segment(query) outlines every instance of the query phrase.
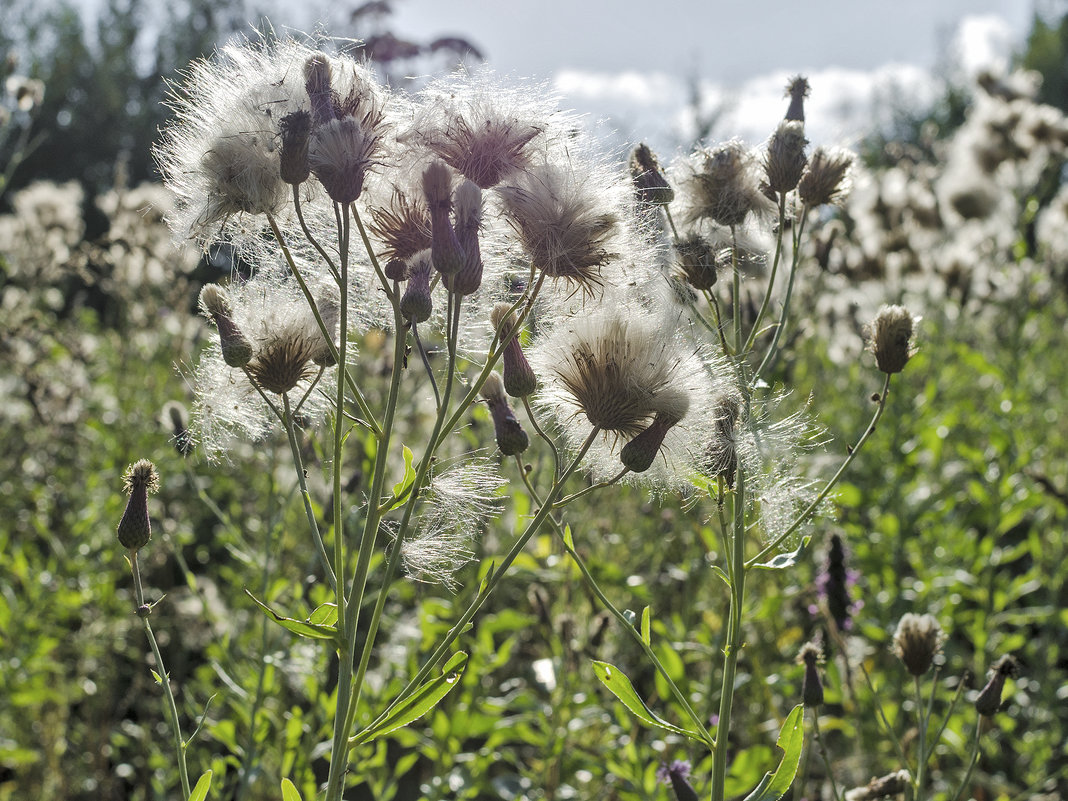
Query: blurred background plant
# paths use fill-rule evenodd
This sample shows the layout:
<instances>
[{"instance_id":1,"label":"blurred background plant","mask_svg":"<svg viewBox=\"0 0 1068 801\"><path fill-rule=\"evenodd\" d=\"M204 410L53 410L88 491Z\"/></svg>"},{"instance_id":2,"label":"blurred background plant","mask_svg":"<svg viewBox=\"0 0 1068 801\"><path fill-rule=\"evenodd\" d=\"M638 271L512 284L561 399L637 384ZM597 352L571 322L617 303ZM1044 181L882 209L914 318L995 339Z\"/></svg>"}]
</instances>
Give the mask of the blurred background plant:
<instances>
[{"instance_id":1,"label":"blurred background plant","mask_svg":"<svg viewBox=\"0 0 1068 801\"><path fill-rule=\"evenodd\" d=\"M214 466L178 454L169 401L190 402L191 392L174 368L203 347L204 326L192 317L198 287L231 265L177 253L161 220L171 201L149 179L148 148L160 119L161 75L209 49L247 17L214 4L179 12L147 51L163 53L148 72L129 45L139 31L137 4L105 6L106 23L89 32L73 12L4 4L3 46L20 54L17 71L45 84L44 99L9 117L1 167L14 165L0 223L0 432L0 552L5 553L0 601L0 798L153 798L176 781L158 688L154 687L114 526L121 513L120 478L127 463L151 455L164 479L152 506L158 541L142 555L145 580L167 598L153 617L172 680L182 687L183 715L194 720L220 685L242 703L213 702L206 729L223 798L237 794L239 768L252 750L272 769L253 776L245 797L276 798L279 774L299 778L305 799L323 779L321 700L336 684L323 656L264 624L241 590L269 581L301 591L313 561L296 536L304 517L271 447L236 453L232 465ZM888 296L923 314L921 352L909 363L911 393L896 393L879 429L891 456L857 462L837 496L838 523L823 525L789 585L758 573L750 597L760 600L737 677L744 699L730 785L742 792L767 768L779 719L800 699L803 668L791 662L800 645L821 631L827 660L821 727L839 787L860 787L901 762L875 711L881 701L899 738L915 738L915 714L890 649L896 624L907 612L931 612L946 630L937 704L947 704L963 680L963 702L932 749L928 785L937 798L951 798L977 728L974 701L996 656L1012 652L1022 665L982 742L970 790L974 798L1060 798L1068 791L1063 705L1068 672L1064 528L1068 513L1063 335L1067 315L1068 209L1062 190L1063 118L1041 104L1064 64L1063 22L1038 21L1021 65L1043 70L1042 90L1031 77L996 76L1005 86L958 87L959 125L917 125L914 139L874 138L867 169L845 207L816 228L793 341L767 378L818 394L829 437L846 443L866 421L858 329ZM629 674L644 699L683 717L626 633L608 621L550 537L537 538L470 634L474 656L459 689L425 721L384 739L360 758L371 779L357 798L668 798L655 761L703 758L677 737L644 730L591 679L589 657L638 667ZM679 526L679 510L627 489L583 518L585 559L622 609L652 606L661 659L678 680L699 670L722 646L724 609L704 556L716 536L709 527ZM398 662L415 669L413 643L439 637L477 590L478 565L462 573L456 593L405 583L387 606L384 633ZM391 357L372 333L361 344L361 380L373 384ZM822 578L833 532L845 543L845 587ZM259 688L267 699L252 720L233 716ZM264 685L240 654L268 653ZM717 691L711 675L697 702L711 715ZM825 781L817 756L810 764L809 788ZM489 419L474 420L473 433L485 440ZM500 551L493 541L481 544L475 557ZM383 696L400 689L381 674ZM850 602L832 606L832 587Z\"/></svg>"}]
</instances>

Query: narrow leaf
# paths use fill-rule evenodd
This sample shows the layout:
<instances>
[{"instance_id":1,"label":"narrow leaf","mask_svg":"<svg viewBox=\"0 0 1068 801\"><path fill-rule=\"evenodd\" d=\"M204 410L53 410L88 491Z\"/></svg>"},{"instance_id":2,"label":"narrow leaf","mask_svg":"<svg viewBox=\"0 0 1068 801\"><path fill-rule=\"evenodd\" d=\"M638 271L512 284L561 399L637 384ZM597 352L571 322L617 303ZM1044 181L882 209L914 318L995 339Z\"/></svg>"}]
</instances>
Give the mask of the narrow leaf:
<instances>
[{"instance_id":1,"label":"narrow leaf","mask_svg":"<svg viewBox=\"0 0 1068 801\"><path fill-rule=\"evenodd\" d=\"M565 525L563 536L563 540L566 547L570 550L574 551L574 545L573 536L569 525Z\"/></svg>"},{"instance_id":2,"label":"narrow leaf","mask_svg":"<svg viewBox=\"0 0 1068 801\"><path fill-rule=\"evenodd\" d=\"M379 724L356 735L348 740L351 746L362 744L414 722L436 706L458 683L462 675L467 657L466 652L459 652L449 660L442 675L428 681L422 685L410 696L400 704Z\"/></svg>"},{"instance_id":3,"label":"narrow leaf","mask_svg":"<svg viewBox=\"0 0 1068 801\"><path fill-rule=\"evenodd\" d=\"M283 801L303 801L300 793L293 783L287 778L283 778L281 782L282 797Z\"/></svg>"},{"instance_id":4,"label":"narrow leaf","mask_svg":"<svg viewBox=\"0 0 1068 801\"><path fill-rule=\"evenodd\" d=\"M279 614L255 597L246 588L245 593L278 624L299 636L315 639L338 641L339 635L335 625L318 624L307 621L301 621L283 616Z\"/></svg>"},{"instance_id":5,"label":"narrow leaf","mask_svg":"<svg viewBox=\"0 0 1068 801\"><path fill-rule=\"evenodd\" d=\"M767 562L753 565L752 568L763 569L783 569L796 565L806 550L812 537L806 536L801 541L797 549L789 553L779 554Z\"/></svg>"},{"instance_id":6,"label":"narrow leaf","mask_svg":"<svg viewBox=\"0 0 1068 801\"><path fill-rule=\"evenodd\" d=\"M796 775L800 761L804 739L803 718L803 705L797 705L786 718L780 730L776 744L785 754L774 774L768 772L750 795L743 801L778 801L789 789Z\"/></svg>"},{"instance_id":7,"label":"narrow leaf","mask_svg":"<svg viewBox=\"0 0 1068 801\"><path fill-rule=\"evenodd\" d=\"M622 703L644 724L665 729L704 742L703 738L697 733L680 728L656 716L645 704L637 693L628 677L616 667L608 663L594 660L592 663L597 677L614 696Z\"/></svg>"},{"instance_id":8,"label":"narrow leaf","mask_svg":"<svg viewBox=\"0 0 1068 801\"><path fill-rule=\"evenodd\" d=\"M416 471L413 465L414 456L412 451L407 446L403 446L403 454L405 469L403 478L392 487L392 497L396 499L391 508L394 508L403 503L409 492L416 476Z\"/></svg>"},{"instance_id":9,"label":"narrow leaf","mask_svg":"<svg viewBox=\"0 0 1068 801\"><path fill-rule=\"evenodd\" d=\"M650 607L646 606L643 610L641 620L641 637L646 645L651 645L650 616Z\"/></svg>"},{"instance_id":10,"label":"narrow leaf","mask_svg":"<svg viewBox=\"0 0 1068 801\"><path fill-rule=\"evenodd\" d=\"M188 801L204 801L207 797L208 792L210 788L213 772L209 769L202 774L190 794Z\"/></svg>"}]
</instances>

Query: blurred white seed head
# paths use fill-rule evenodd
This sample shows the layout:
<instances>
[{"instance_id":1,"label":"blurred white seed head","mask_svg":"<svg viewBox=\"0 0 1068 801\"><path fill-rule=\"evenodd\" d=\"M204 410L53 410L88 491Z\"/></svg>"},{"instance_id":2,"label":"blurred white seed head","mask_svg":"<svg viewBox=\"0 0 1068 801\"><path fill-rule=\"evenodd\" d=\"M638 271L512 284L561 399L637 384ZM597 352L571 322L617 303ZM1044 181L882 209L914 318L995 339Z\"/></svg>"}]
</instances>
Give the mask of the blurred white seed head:
<instances>
[{"instance_id":1,"label":"blurred white seed head","mask_svg":"<svg viewBox=\"0 0 1068 801\"><path fill-rule=\"evenodd\" d=\"M848 192L850 169L854 160L853 153L840 149L829 149L819 146L813 153L800 179L797 189L801 201L809 207L814 207L837 202Z\"/></svg>"},{"instance_id":2,"label":"blurred white seed head","mask_svg":"<svg viewBox=\"0 0 1068 801\"><path fill-rule=\"evenodd\" d=\"M760 173L758 161L740 140L732 140L714 147L697 151L688 162L681 179L681 188L685 191L687 203L686 216L690 222L709 220L726 227L739 227L752 215L763 218L773 210L773 205L760 189Z\"/></svg>"}]
</instances>

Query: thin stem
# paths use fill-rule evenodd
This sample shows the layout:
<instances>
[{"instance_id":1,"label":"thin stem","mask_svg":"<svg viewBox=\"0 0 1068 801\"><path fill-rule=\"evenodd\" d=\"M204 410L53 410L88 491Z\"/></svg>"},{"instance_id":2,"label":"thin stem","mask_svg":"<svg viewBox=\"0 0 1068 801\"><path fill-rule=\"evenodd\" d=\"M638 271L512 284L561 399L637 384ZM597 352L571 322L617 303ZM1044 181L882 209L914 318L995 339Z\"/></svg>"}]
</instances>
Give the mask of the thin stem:
<instances>
[{"instance_id":1,"label":"thin stem","mask_svg":"<svg viewBox=\"0 0 1068 801\"><path fill-rule=\"evenodd\" d=\"M186 757L186 745L182 737L177 707L170 681L159 648L148 619L149 610L145 608L143 592L138 561L138 550L130 550L130 561L137 605L137 613L141 620L158 668L157 675L165 694L184 799L190 796L190 785Z\"/></svg>"},{"instance_id":2,"label":"thin stem","mask_svg":"<svg viewBox=\"0 0 1068 801\"><path fill-rule=\"evenodd\" d=\"M977 721L968 767L956 791L949 797L956 801L960 801L967 789L972 775L979 759L980 749L980 741L982 729L983 719L981 715Z\"/></svg>"},{"instance_id":3,"label":"thin stem","mask_svg":"<svg viewBox=\"0 0 1068 801\"><path fill-rule=\"evenodd\" d=\"M735 225L730 228L732 241L731 256L733 281L732 298L735 353L739 355L744 353L743 349L740 293L741 280L738 256L737 239Z\"/></svg>"},{"instance_id":4,"label":"thin stem","mask_svg":"<svg viewBox=\"0 0 1068 801\"><path fill-rule=\"evenodd\" d=\"M890 723L879 699L878 693L866 668L861 659L859 666L862 674L871 693L880 720L895 749L896 753L902 764L906 769L910 766L903 747L896 733Z\"/></svg>"},{"instance_id":5,"label":"thin stem","mask_svg":"<svg viewBox=\"0 0 1068 801\"><path fill-rule=\"evenodd\" d=\"M318 526L311 500L311 496L307 484L305 472L293 423L288 394L282 394L284 412L283 417L283 424L286 430L293 459L305 511L321 563L333 590L337 592L337 579Z\"/></svg>"},{"instance_id":6,"label":"thin stem","mask_svg":"<svg viewBox=\"0 0 1068 801\"><path fill-rule=\"evenodd\" d=\"M819 727L819 714L818 707L813 710L813 719L815 738L817 744L824 763L828 778L831 786L833 797L836 801L840 798L839 792L834 777L833 770L828 753L823 742Z\"/></svg>"},{"instance_id":7,"label":"thin stem","mask_svg":"<svg viewBox=\"0 0 1068 801\"><path fill-rule=\"evenodd\" d=\"M918 734L917 741L918 754L915 790L916 798L922 801L924 794L924 787L926 780L926 764L928 759L927 740L928 708L924 701L920 676L914 676L914 689L916 697Z\"/></svg>"},{"instance_id":8,"label":"thin stem","mask_svg":"<svg viewBox=\"0 0 1068 801\"><path fill-rule=\"evenodd\" d=\"M879 396L878 404L872 418L860 439L850 450L847 457L833 477L828 482L817 496L798 516L789 527L756 555L746 563L746 567L751 567L771 553L807 520L827 496L841 478L876 428L877 424L885 409L889 392L891 374L887 373L885 377L883 388Z\"/></svg>"},{"instance_id":9,"label":"thin stem","mask_svg":"<svg viewBox=\"0 0 1068 801\"><path fill-rule=\"evenodd\" d=\"M778 215L778 233L776 239L775 251L771 270L761 306L754 321L752 329L741 353L747 353L752 349L759 332L760 325L766 313L773 291L778 268L781 260L783 239L785 227L785 208L786 198L785 193L780 193Z\"/></svg>"},{"instance_id":10,"label":"thin stem","mask_svg":"<svg viewBox=\"0 0 1068 801\"><path fill-rule=\"evenodd\" d=\"M780 315L773 338L765 355L755 373L753 378L754 384L771 362L777 352L778 344L786 325L794 283L800 258L800 251L799 244L808 214L808 206L803 206L799 219L797 232L794 238L794 246L787 286Z\"/></svg>"},{"instance_id":11,"label":"thin stem","mask_svg":"<svg viewBox=\"0 0 1068 801\"><path fill-rule=\"evenodd\" d=\"M418 333L417 324L413 321L410 326L416 346L430 382L435 398L436 408L441 409L441 397L433 371L429 361L427 352Z\"/></svg>"},{"instance_id":12,"label":"thin stem","mask_svg":"<svg viewBox=\"0 0 1068 801\"><path fill-rule=\"evenodd\" d=\"M336 282L340 285L341 281L339 272L333 261L310 231L304 219L299 196L299 185L293 185L293 191L294 207L303 232L307 240L317 251L323 259Z\"/></svg>"},{"instance_id":13,"label":"thin stem","mask_svg":"<svg viewBox=\"0 0 1068 801\"><path fill-rule=\"evenodd\" d=\"M553 439L546 434L539 424L533 412L528 396L523 396L522 401L527 413L528 418L536 432L542 440L546 442L552 454L554 467L553 472L554 480L558 479L561 466L561 461L558 449ZM524 473L521 468L520 473Z\"/></svg>"}]
</instances>

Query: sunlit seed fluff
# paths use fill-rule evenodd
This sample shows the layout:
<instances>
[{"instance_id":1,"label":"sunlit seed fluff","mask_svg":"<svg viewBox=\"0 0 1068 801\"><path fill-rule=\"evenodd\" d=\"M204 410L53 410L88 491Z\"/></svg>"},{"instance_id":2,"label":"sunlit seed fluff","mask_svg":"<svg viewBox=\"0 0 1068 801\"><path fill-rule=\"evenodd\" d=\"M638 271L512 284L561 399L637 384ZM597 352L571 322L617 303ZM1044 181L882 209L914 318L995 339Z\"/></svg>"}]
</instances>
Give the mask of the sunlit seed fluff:
<instances>
[{"instance_id":1,"label":"sunlit seed fluff","mask_svg":"<svg viewBox=\"0 0 1068 801\"><path fill-rule=\"evenodd\" d=\"M282 180L291 185L299 185L310 177L309 144L312 127L312 117L306 110L297 110L283 117L279 124L281 139L280 164L279 169Z\"/></svg>"},{"instance_id":2,"label":"sunlit seed fluff","mask_svg":"<svg viewBox=\"0 0 1068 801\"><path fill-rule=\"evenodd\" d=\"M505 394L504 382L499 373L495 371L489 375L480 392L481 396L486 400L494 425L495 439L501 452L507 456L516 455L526 450L529 444L529 438L513 411Z\"/></svg>"},{"instance_id":3,"label":"sunlit seed fluff","mask_svg":"<svg viewBox=\"0 0 1068 801\"><path fill-rule=\"evenodd\" d=\"M225 289L216 284L206 284L202 289L199 296L199 304L201 311L215 322L219 332L221 349L224 361L231 367L245 367L253 356L253 347L232 319L233 312L228 294Z\"/></svg>"},{"instance_id":4,"label":"sunlit seed fluff","mask_svg":"<svg viewBox=\"0 0 1068 801\"><path fill-rule=\"evenodd\" d=\"M527 397L537 389L537 379L523 351L519 338L520 331L516 315L511 312L511 303L498 303L491 312L491 322L501 341L505 343L502 359L502 369L505 392L512 397Z\"/></svg>"},{"instance_id":5,"label":"sunlit seed fluff","mask_svg":"<svg viewBox=\"0 0 1068 801\"><path fill-rule=\"evenodd\" d=\"M930 614L919 615L912 613L908 613L900 619L893 638L893 647L895 655L901 659L910 674L921 677L930 669L945 640L945 633L936 619Z\"/></svg>"},{"instance_id":6,"label":"sunlit seed fluff","mask_svg":"<svg viewBox=\"0 0 1068 801\"><path fill-rule=\"evenodd\" d=\"M771 204L760 188L760 180L754 158L741 141L733 140L709 149L701 150L695 155L691 170L684 178L684 185L690 200L689 215L691 222L707 219L727 227L741 226L751 213L762 217L770 210Z\"/></svg>"},{"instance_id":7,"label":"sunlit seed fluff","mask_svg":"<svg viewBox=\"0 0 1068 801\"><path fill-rule=\"evenodd\" d=\"M422 184L426 201L430 212L432 240L431 250L434 268L444 275L451 275L460 271L464 265L464 254L449 214L452 209L452 174L444 162L434 161L422 172Z\"/></svg>"},{"instance_id":8,"label":"sunlit seed fluff","mask_svg":"<svg viewBox=\"0 0 1068 801\"><path fill-rule=\"evenodd\" d=\"M535 268L552 278L561 278L588 291L602 285L601 268L618 255L609 250L620 223L616 213L604 205L604 199L593 194L593 188L583 185L574 173L554 164L541 164L523 173L512 184L500 186L497 190L503 202L507 216Z\"/></svg>"},{"instance_id":9,"label":"sunlit seed fluff","mask_svg":"<svg viewBox=\"0 0 1068 801\"><path fill-rule=\"evenodd\" d=\"M888 305L881 308L867 330L869 340L868 347L875 356L878 368L882 372L889 374L900 373L915 352L912 340L915 320L905 307Z\"/></svg>"},{"instance_id":10,"label":"sunlit seed fluff","mask_svg":"<svg viewBox=\"0 0 1068 801\"><path fill-rule=\"evenodd\" d=\"M188 413L184 405L176 401L167 401L162 410L162 420L163 426L171 431L171 442L176 451L183 457L188 456L193 452L195 442L192 433L189 428Z\"/></svg>"},{"instance_id":11,"label":"sunlit seed fluff","mask_svg":"<svg viewBox=\"0 0 1068 801\"><path fill-rule=\"evenodd\" d=\"M804 100L809 95L810 87L806 77L799 75L792 78L786 87L785 96L790 97L790 103L785 116L785 121L795 121L803 123L805 119L804 112Z\"/></svg>"},{"instance_id":12,"label":"sunlit seed fluff","mask_svg":"<svg viewBox=\"0 0 1068 801\"><path fill-rule=\"evenodd\" d=\"M643 143L635 148L630 157L629 167L632 179L638 199L642 202L651 205L668 205L674 200L674 192L660 167L657 157L647 145Z\"/></svg>"},{"instance_id":13,"label":"sunlit seed fluff","mask_svg":"<svg viewBox=\"0 0 1068 801\"><path fill-rule=\"evenodd\" d=\"M337 364L331 344L335 346L340 314L340 300L336 287L327 287L320 294L316 302L320 317L327 332L329 339L320 335L319 346L312 357L312 361L319 366L330 367Z\"/></svg>"},{"instance_id":14,"label":"sunlit seed fluff","mask_svg":"<svg viewBox=\"0 0 1068 801\"><path fill-rule=\"evenodd\" d=\"M876 801L877 799L896 798L903 793L909 792L912 788L912 779L910 773L906 770L901 770L878 778L873 778L866 786L847 790L844 796L845 801Z\"/></svg>"},{"instance_id":15,"label":"sunlit seed fluff","mask_svg":"<svg viewBox=\"0 0 1068 801\"><path fill-rule=\"evenodd\" d=\"M356 200L362 192L367 171L374 165L374 155L379 145L380 137L376 131L353 117L348 116L341 119L334 119L316 128L312 133L309 148L309 162L311 169L333 201L340 204L347 204Z\"/></svg>"},{"instance_id":16,"label":"sunlit seed fluff","mask_svg":"<svg viewBox=\"0 0 1068 801\"><path fill-rule=\"evenodd\" d=\"M463 265L457 273L445 276L443 280L448 290L459 296L469 295L478 290L482 282L483 268L479 238L482 215L482 191L473 181L465 180L456 190L454 200L455 233L464 257Z\"/></svg>"},{"instance_id":17,"label":"sunlit seed fluff","mask_svg":"<svg viewBox=\"0 0 1068 801\"><path fill-rule=\"evenodd\" d=\"M709 440L707 456L709 474L723 479L728 488L733 488L739 463L738 444L738 430L741 425L742 406L740 397L733 393L724 393L713 403L713 434Z\"/></svg>"},{"instance_id":18,"label":"sunlit seed fluff","mask_svg":"<svg viewBox=\"0 0 1068 801\"><path fill-rule=\"evenodd\" d=\"M124 490L129 496L127 504L117 529L117 536L124 548L135 551L143 547L149 542L151 535L151 525L147 507L147 495L159 490L159 477L155 465L150 461L143 459L130 465L123 477L124 483Z\"/></svg>"},{"instance_id":19,"label":"sunlit seed fluff","mask_svg":"<svg viewBox=\"0 0 1068 801\"><path fill-rule=\"evenodd\" d=\"M400 300L400 309L404 318L412 323L421 323L428 319L431 315L433 308L430 283L432 270L431 251L427 249L413 256L410 263L407 284Z\"/></svg>"},{"instance_id":20,"label":"sunlit seed fluff","mask_svg":"<svg viewBox=\"0 0 1068 801\"><path fill-rule=\"evenodd\" d=\"M838 149L830 150L819 146L813 153L802 175L797 188L800 199L808 208L837 202L847 192L849 173L855 157L848 151Z\"/></svg>"},{"instance_id":21,"label":"sunlit seed fluff","mask_svg":"<svg viewBox=\"0 0 1068 801\"><path fill-rule=\"evenodd\" d=\"M765 170L769 187L777 193L786 193L796 188L807 163L805 148L808 142L804 135L804 126L802 122L783 120L769 141L765 162Z\"/></svg>"}]
</instances>

